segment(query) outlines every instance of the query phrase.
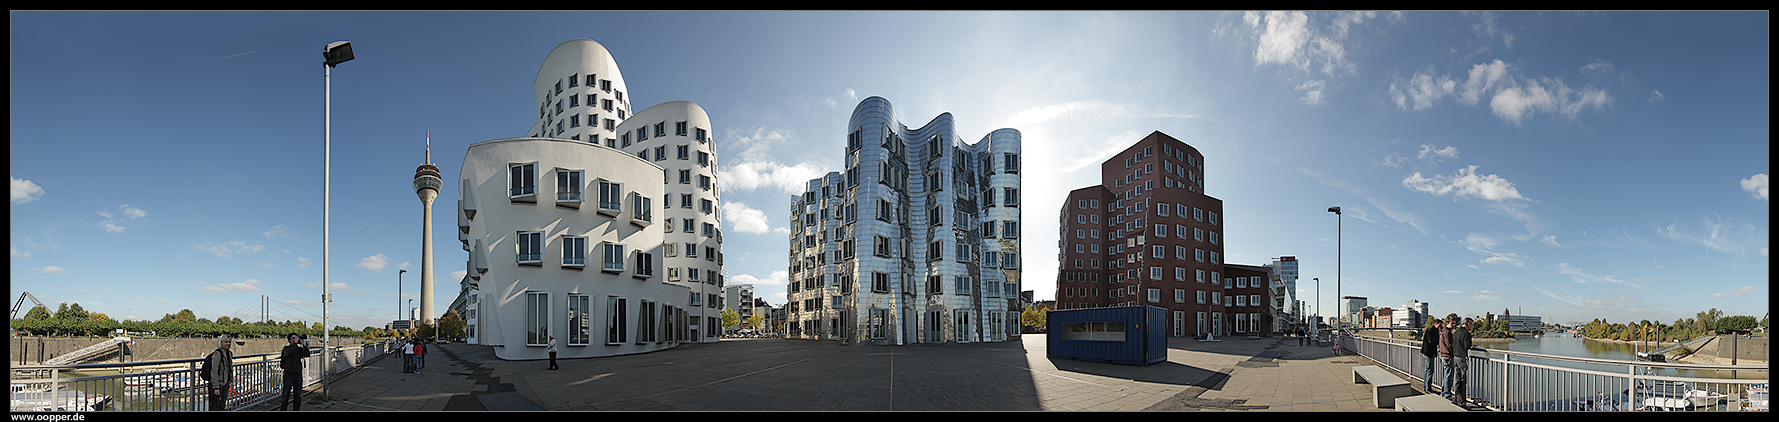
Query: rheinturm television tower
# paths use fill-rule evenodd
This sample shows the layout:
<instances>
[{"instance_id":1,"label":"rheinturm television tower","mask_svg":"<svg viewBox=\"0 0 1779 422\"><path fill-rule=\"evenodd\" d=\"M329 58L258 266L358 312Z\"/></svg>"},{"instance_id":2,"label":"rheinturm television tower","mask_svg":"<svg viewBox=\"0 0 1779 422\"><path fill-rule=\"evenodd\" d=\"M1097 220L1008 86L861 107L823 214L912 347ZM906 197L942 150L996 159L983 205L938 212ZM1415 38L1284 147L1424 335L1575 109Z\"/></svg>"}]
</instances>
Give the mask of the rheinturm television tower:
<instances>
[{"instance_id":1,"label":"rheinturm television tower","mask_svg":"<svg viewBox=\"0 0 1779 422\"><path fill-rule=\"evenodd\" d=\"M437 328L434 317L433 308L432 235L433 231L432 216L432 205L439 192L442 182L438 168L430 162L430 134L428 130L425 162L417 168L413 184L415 190L423 204L423 221L421 271L420 322Z\"/></svg>"}]
</instances>

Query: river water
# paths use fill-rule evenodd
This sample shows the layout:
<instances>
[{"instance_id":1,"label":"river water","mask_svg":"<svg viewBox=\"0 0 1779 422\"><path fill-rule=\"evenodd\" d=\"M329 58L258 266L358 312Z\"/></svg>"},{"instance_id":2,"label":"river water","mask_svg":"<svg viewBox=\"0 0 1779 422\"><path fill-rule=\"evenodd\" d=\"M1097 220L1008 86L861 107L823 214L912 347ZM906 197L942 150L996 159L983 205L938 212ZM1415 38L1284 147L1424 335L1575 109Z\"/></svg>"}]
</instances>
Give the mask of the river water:
<instances>
[{"instance_id":1,"label":"river water","mask_svg":"<svg viewBox=\"0 0 1779 422\"><path fill-rule=\"evenodd\" d=\"M1636 351L1647 351L1657 347L1650 344L1640 344L1599 341L1582 338L1566 333L1546 333L1541 336L1517 336L1515 341L1505 342L1479 341L1475 344L1481 348L1574 357L1636 361ZM1699 370L1670 370L1658 371L1658 374L1703 378L1732 378L1731 371ZM1567 363L1561 366L1600 370L1618 370L1623 367L1573 363ZM1735 371L1734 377L1744 379L1769 377L1768 371Z\"/></svg>"}]
</instances>

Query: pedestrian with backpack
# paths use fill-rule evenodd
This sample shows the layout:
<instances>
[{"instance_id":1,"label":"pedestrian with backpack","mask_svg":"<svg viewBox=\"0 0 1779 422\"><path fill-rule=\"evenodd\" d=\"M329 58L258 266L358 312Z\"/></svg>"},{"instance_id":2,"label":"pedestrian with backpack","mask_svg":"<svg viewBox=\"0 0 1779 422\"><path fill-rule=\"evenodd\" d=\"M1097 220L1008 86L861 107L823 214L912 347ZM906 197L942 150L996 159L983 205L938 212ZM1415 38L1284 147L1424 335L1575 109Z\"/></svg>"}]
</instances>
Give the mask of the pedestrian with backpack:
<instances>
[{"instance_id":1,"label":"pedestrian with backpack","mask_svg":"<svg viewBox=\"0 0 1779 422\"><path fill-rule=\"evenodd\" d=\"M218 337L219 347L206 357L199 372L200 377L208 383L206 389L209 400L209 410L216 411L226 410L226 403L233 381L231 344L244 344L244 342L235 342L227 333Z\"/></svg>"}]
</instances>

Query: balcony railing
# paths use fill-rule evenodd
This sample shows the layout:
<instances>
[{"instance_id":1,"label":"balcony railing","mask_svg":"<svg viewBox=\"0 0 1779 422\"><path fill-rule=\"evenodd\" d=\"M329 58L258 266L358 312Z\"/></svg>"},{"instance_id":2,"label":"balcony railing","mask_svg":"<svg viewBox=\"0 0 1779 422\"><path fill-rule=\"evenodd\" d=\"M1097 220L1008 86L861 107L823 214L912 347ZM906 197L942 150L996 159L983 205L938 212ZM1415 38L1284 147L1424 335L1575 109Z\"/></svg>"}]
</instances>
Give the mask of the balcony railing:
<instances>
[{"instance_id":1,"label":"balcony railing","mask_svg":"<svg viewBox=\"0 0 1779 422\"><path fill-rule=\"evenodd\" d=\"M1768 383L1766 365L1715 365L1664 363L1569 357L1502 350L1474 348L1468 351L1468 396L1475 402L1494 410L1513 411L1603 411L1622 410L1711 411L1732 410L1743 405L1753 386L1765 387ZM1420 354L1418 341L1347 335L1340 340L1341 347L1408 376L1414 383L1422 383L1428 358ZM1726 374L1733 377L1739 373L1743 378L1717 378L1708 376Z\"/></svg>"},{"instance_id":2,"label":"balcony railing","mask_svg":"<svg viewBox=\"0 0 1779 422\"><path fill-rule=\"evenodd\" d=\"M557 202L578 202L583 200L583 192L557 192Z\"/></svg>"}]
</instances>

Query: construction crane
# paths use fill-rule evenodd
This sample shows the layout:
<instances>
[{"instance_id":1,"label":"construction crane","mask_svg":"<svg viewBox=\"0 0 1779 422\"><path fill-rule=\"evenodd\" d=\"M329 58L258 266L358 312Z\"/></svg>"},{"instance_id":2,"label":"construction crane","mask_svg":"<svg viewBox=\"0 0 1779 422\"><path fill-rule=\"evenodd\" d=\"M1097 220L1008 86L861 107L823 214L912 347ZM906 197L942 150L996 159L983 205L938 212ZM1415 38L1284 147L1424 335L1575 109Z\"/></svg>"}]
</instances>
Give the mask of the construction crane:
<instances>
[{"instance_id":1,"label":"construction crane","mask_svg":"<svg viewBox=\"0 0 1779 422\"><path fill-rule=\"evenodd\" d=\"M22 309L22 305L25 299L29 298L34 303L38 306L47 308L43 303L27 291L22 293L20 298L16 301L15 305L12 309L12 315L10 319L18 319L17 313Z\"/></svg>"}]
</instances>

